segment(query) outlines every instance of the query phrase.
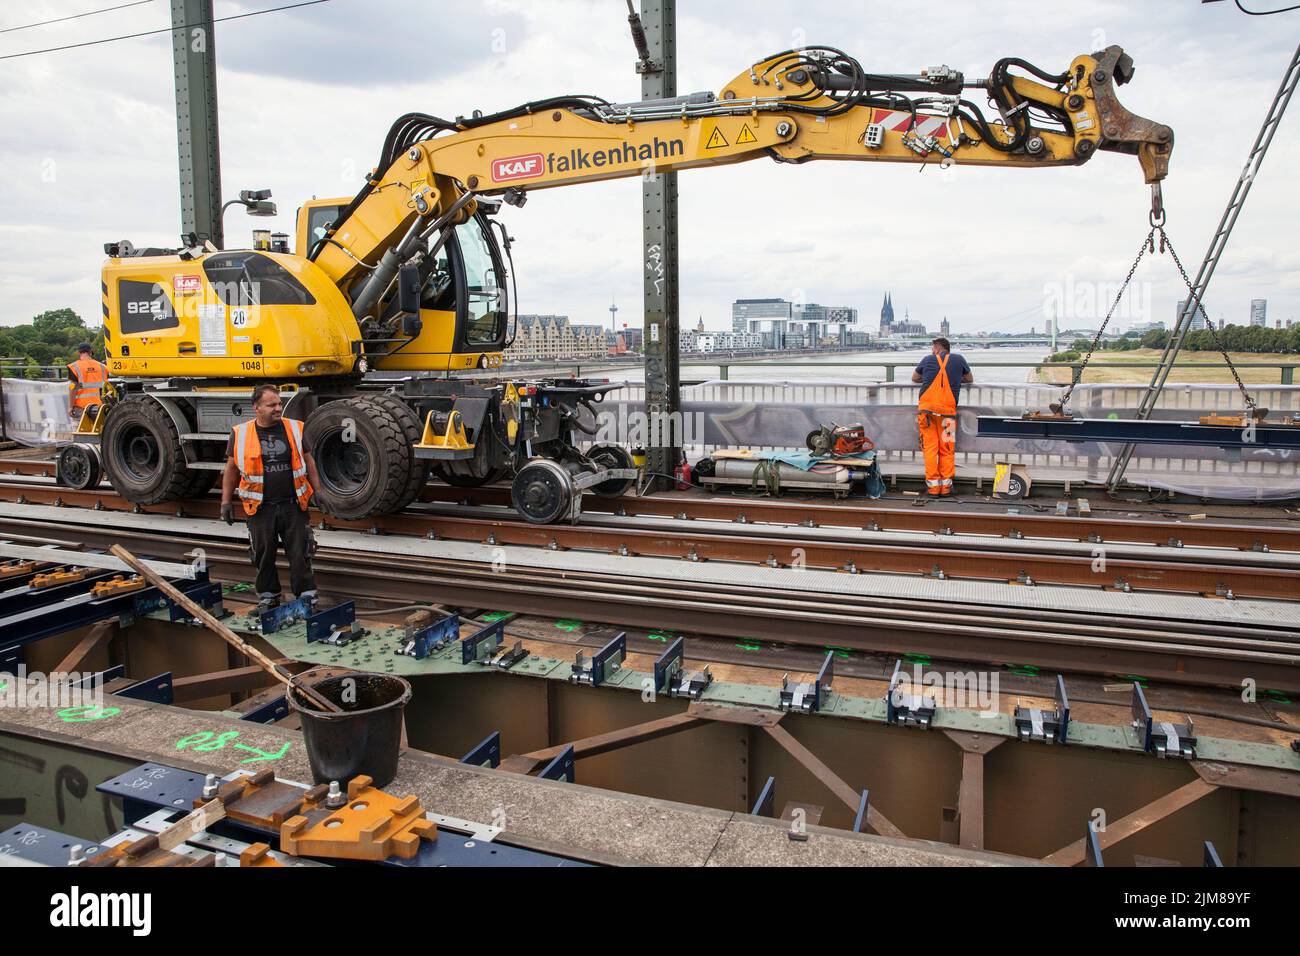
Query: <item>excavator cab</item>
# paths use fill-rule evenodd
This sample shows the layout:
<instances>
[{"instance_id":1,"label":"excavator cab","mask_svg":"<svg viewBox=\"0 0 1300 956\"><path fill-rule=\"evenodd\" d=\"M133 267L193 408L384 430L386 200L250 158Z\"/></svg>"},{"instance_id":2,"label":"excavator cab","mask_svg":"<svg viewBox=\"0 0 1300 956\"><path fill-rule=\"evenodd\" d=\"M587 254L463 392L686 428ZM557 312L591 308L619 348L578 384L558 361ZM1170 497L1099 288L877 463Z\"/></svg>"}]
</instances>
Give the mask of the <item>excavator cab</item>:
<instances>
[{"instance_id":1,"label":"excavator cab","mask_svg":"<svg viewBox=\"0 0 1300 956\"><path fill-rule=\"evenodd\" d=\"M312 200L298 209L297 216L295 255L306 258L311 248L326 237L329 229L349 202L349 198L340 199Z\"/></svg>"},{"instance_id":2,"label":"excavator cab","mask_svg":"<svg viewBox=\"0 0 1300 956\"><path fill-rule=\"evenodd\" d=\"M508 257L501 247L489 217L500 205L484 198L476 215L449 230L446 241L415 267L414 279L418 279L418 312L414 315L405 314L404 303L396 290L381 306L372 327L362 329L369 368L384 371L426 372L498 368L509 331L509 304L505 283L508 274ZM335 198L308 201L298 212L296 254L305 257L327 237L328 231L350 200Z\"/></svg>"}]
</instances>

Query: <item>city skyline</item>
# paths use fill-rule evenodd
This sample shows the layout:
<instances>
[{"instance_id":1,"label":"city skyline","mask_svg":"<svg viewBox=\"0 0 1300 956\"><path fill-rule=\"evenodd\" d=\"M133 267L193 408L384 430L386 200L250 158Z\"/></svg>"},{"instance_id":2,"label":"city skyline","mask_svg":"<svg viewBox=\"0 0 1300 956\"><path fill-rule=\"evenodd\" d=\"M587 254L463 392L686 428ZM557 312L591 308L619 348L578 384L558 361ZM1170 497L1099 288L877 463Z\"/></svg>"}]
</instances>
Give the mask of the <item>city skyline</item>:
<instances>
[{"instance_id":1,"label":"city skyline","mask_svg":"<svg viewBox=\"0 0 1300 956\"><path fill-rule=\"evenodd\" d=\"M960 327L954 323L957 313L940 311L936 316L917 317L910 315L910 306L901 305L904 316L938 334L942 323L947 322L952 334L1003 333L1009 334L1020 333L1034 334L1039 330L1048 331L1053 317L1047 314L1027 317L1022 327L1011 328L999 327L997 318L986 324L968 318L962 319ZM734 330L734 313L714 318L703 312L692 315L683 314L679 320L680 330L684 332L695 328L697 322L703 321L707 332ZM1112 318L1108 331L1146 330L1157 326L1167 329L1172 328L1173 319L1166 321L1152 315L1127 318ZM1213 315L1216 328L1222 319L1225 324L1244 326L1261 324L1254 321L1256 304L1269 300L1252 297L1239 316L1217 311ZM617 306L618 328L639 328L639 313L615 295L610 303ZM874 333L879 326L873 312L860 306L840 306L857 311L859 329ZM1060 322L1059 331L1096 328L1104 316L1098 316L1090 323L1086 317ZM738 302L784 302L796 306L801 304L775 296L738 296L731 300L732 305ZM1274 316L1268 327L1286 328L1294 324L1295 318ZM1184 299L1179 299L1169 304L1168 310L1175 318L1182 308ZM886 290L881 295L889 295L893 305L892 290ZM1202 305L1201 314L1209 315ZM603 311L610 312L610 304ZM807 305L820 305L814 301Z\"/></svg>"}]
</instances>

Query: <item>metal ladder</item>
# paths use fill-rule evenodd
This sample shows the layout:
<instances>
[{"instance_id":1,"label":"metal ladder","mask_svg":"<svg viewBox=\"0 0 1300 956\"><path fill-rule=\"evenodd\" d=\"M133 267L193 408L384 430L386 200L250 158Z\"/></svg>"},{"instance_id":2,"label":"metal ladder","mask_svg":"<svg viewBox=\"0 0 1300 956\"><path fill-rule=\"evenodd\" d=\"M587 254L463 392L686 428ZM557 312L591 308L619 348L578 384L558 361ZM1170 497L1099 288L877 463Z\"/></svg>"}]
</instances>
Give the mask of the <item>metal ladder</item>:
<instances>
[{"instance_id":1,"label":"metal ladder","mask_svg":"<svg viewBox=\"0 0 1300 956\"><path fill-rule=\"evenodd\" d=\"M1139 421L1149 419L1195 317L1200 311L1204 295L1266 152L1300 78L1300 46L1296 47L1280 86L1258 135L1193 283L1194 293L1188 297L1165 347L1149 387L1142 397L1136 416ZM1135 447L1134 443L1126 443L1114 461L1107 480L1109 490L1114 491L1121 484Z\"/></svg>"}]
</instances>

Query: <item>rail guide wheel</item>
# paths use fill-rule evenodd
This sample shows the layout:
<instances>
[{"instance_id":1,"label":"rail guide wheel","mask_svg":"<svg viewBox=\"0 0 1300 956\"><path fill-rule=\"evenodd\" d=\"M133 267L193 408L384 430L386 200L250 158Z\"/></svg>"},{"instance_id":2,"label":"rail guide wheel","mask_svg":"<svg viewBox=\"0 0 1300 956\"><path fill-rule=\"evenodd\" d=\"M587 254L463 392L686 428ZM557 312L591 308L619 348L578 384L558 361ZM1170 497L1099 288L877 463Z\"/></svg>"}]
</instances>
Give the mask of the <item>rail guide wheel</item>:
<instances>
[{"instance_id":1,"label":"rail guide wheel","mask_svg":"<svg viewBox=\"0 0 1300 956\"><path fill-rule=\"evenodd\" d=\"M602 443L591 446L586 456L594 463L608 469L634 469L636 465L630 452L623 446L611 443ZM622 496L635 485L636 478L611 478L591 487L592 493L603 498L617 498Z\"/></svg>"},{"instance_id":2,"label":"rail guide wheel","mask_svg":"<svg viewBox=\"0 0 1300 956\"><path fill-rule=\"evenodd\" d=\"M96 487L100 482L103 472L98 450L95 446L83 443L74 443L62 449L58 456L56 464L56 479L58 484L78 491Z\"/></svg>"},{"instance_id":3,"label":"rail guide wheel","mask_svg":"<svg viewBox=\"0 0 1300 956\"><path fill-rule=\"evenodd\" d=\"M545 459L534 459L519 470L512 484L512 502L516 510L530 523L541 524L553 523L566 517L576 521L580 498L575 491L572 478L568 471L555 462Z\"/></svg>"}]
</instances>

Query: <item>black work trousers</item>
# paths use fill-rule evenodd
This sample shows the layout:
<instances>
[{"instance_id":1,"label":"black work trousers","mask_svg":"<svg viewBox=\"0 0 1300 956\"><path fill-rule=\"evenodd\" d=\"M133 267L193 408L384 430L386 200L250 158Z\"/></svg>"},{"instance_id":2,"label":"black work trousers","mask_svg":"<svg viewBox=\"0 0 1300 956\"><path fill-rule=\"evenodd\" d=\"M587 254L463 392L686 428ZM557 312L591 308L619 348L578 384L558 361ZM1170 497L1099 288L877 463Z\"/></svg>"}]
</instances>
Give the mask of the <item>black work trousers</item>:
<instances>
[{"instance_id":1,"label":"black work trousers","mask_svg":"<svg viewBox=\"0 0 1300 956\"><path fill-rule=\"evenodd\" d=\"M299 507L295 499L283 502L264 504L246 522L250 537L250 549L256 572L255 588L260 598L271 596L279 597L281 588L277 565L277 545L282 545L289 564L292 590L295 598L308 594L314 596L316 586L310 558L314 549L308 514Z\"/></svg>"}]
</instances>

